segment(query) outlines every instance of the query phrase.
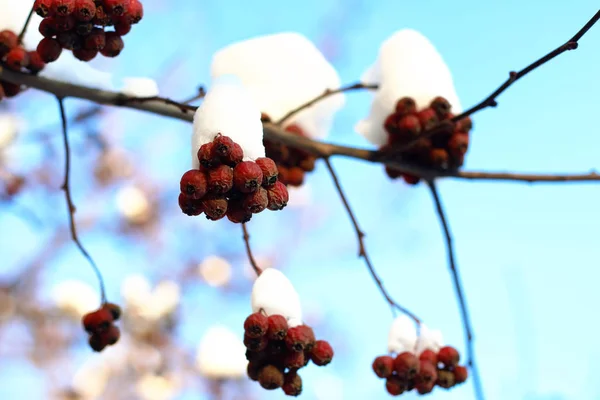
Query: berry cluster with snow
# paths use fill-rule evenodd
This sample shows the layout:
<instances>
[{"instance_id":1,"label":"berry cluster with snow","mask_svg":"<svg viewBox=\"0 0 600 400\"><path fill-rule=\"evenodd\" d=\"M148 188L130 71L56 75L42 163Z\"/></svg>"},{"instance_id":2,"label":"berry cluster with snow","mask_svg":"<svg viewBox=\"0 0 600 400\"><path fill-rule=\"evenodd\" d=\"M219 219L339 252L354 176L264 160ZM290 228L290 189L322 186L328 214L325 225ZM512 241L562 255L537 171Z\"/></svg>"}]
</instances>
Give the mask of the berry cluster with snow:
<instances>
[{"instance_id":1,"label":"berry cluster with snow","mask_svg":"<svg viewBox=\"0 0 600 400\"><path fill-rule=\"evenodd\" d=\"M99 352L108 346L116 344L120 337L120 329L113 323L121 317L121 310L118 305L111 303L104 303L98 310L85 314L82 318L82 323L85 330L89 335L88 343L94 351Z\"/></svg>"},{"instance_id":2,"label":"berry cluster with snow","mask_svg":"<svg viewBox=\"0 0 600 400\"><path fill-rule=\"evenodd\" d=\"M82 61L91 61L99 53L106 57L117 57L124 48L123 36L130 32L132 25L137 23L143 18L143 6L139 0L36 0L33 7L36 13L43 18L39 26L39 31L44 37L37 46L37 51L43 61L47 63L57 61L63 49L70 50L76 58ZM114 30L104 31L108 26L114 26Z\"/></svg>"},{"instance_id":3,"label":"berry cluster with snow","mask_svg":"<svg viewBox=\"0 0 600 400\"><path fill-rule=\"evenodd\" d=\"M17 71L27 71L33 74L37 74L45 67L45 63L36 51L27 51L19 40L18 34L11 30L5 29L0 32L0 63L10 69ZM0 81L0 101L5 97L13 97L20 93L21 89L20 86L6 81Z\"/></svg>"}]
</instances>

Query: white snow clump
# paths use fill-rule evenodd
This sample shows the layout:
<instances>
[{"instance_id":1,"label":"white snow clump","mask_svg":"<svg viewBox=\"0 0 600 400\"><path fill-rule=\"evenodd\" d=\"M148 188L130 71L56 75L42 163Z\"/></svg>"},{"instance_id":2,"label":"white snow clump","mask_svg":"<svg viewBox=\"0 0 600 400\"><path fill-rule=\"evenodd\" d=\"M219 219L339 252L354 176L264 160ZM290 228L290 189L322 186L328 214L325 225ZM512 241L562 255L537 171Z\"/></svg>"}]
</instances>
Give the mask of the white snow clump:
<instances>
[{"instance_id":1,"label":"white snow clump","mask_svg":"<svg viewBox=\"0 0 600 400\"><path fill-rule=\"evenodd\" d=\"M201 374L210 379L238 379L245 376L248 363L245 356L246 348L242 341L231 330L224 326L216 325L209 328L202 338L198 348L196 360L196 365Z\"/></svg>"},{"instance_id":2,"label":"white snow clump","mask_svg":"<svg viewBox=\"0 0 600 400\"><path fill-rule=\"evenodd\" d=\"M425 324L421 323L419 336L417 332L414 321L405 315L399 315L393 322L388 335L388 352L402 353L406 351L413 352L419 355L425 350L429 349L437 352L443 345L443 338L440 330L430 330Z\"/></svg>"},{"instance_id":3,"label":"white snow clump","mask_svg":"<svg viewBox=\"0 0 600 400\"><path fill-rule=\"evenodd\" d=\"M252 310L254 313L263 310L268 315L283 315L288 321L288 325L292 327L302 324L302 313L299 295L288 278L279 270L272 268L264 269L254 283L251 296L251 300Z\"/></svg>"}]
</instances>

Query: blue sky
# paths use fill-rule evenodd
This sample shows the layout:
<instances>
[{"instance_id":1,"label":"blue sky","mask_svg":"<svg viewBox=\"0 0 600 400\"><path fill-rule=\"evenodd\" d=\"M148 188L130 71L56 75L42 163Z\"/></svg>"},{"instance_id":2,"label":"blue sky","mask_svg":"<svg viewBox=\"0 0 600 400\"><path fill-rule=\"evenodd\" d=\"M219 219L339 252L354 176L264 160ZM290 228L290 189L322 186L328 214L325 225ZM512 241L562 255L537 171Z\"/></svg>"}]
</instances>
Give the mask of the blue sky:
<instances>
[{"instance_id":1,"label":"blue sky","mask_svg":"<svg viewBox=\"0 0 600 400\"><path fill-rule=\"evenodd\" d=\"M596 280L600 277L599 208L600 186L593 184L536 184L472 182L449 179L438 184L454 235L458 265L462 274L476 336L476 350L487 399L560 400L600 399L595 370L600 351L596 305L600 303ZM345 83L354 82L375 58L381 41L400 28L413 28L425 34L439 50L452 71L457 91L465 108L478 102L505 80L510 70L520 69L570 38L597 10L598 4L590 0L569 3L554 1L449 2L347 1L253 2L180 0L148 2L144 21L127 37L125 50L119 59L97 63L119 76L143 75L156 77L168 96L186 98L207 81L211 54L226 44L256 35L295 30L311 38L335 65ZM339 348L331 367L306 372L304 399L334 398L316 396L310 387L325 379L343 380L343 399L387 399L383 385L369 369L373 358L384 353L391 314L357 255L355 235L322 164L309 179L317 204L306 211L256 217L249 226L257 252L281 247L283 266L308 306L318 308L326 320L317 328ZM523 79L498 99L499 107L476 114L466 170L505 170L525 172L585 172L599 167L600 136L596 124L600 87L598 75L600 32L599 25L581 40L579 49L563 55ZM381 167L353 160L333 159L364 232L373 262L396 299L420 315L430 327L442 329L447 342L463 349L462 328L446 262L443 239L426 186L409 187L387 179ZM146 165L148 175L172 191L189 162L189 125L130 111L120 111L122 143L142 162L151 154L152 161ZM117 294L120 280L132 270L146 272L151 278L169 274L158 268L177 262L166 256L152 262L139 244L106 236L100 229L85 238L106 274L110 293ZM165 224L168 247L182 258L242 249L240 232L223 222L209 232L204 219L191 223L175 212ZM182 342L193 347L205 328L219 321L237 330L249 309L249 293L236 296L201 287L184 297L184 309L206 304L197 320L188 315L179 333ZM354 123L368 113L368 94L352 93L337 118L330 141L365 147L369 144L352 131ZM48 265L47 281L76 277L94 282L72 247ZM15 231L38 243L50 230L34 230L9 217L2 218L1 232ZM1 233L0 253L16 264L26 250ZM470 384L448 391L436 391L430 399L467 400L473 398ZM205 245L195 247L171 230L183 227L197 230ZM47 105L42 122L53 122L53 99L38 96ZM264 394L263 399L283 398L279 392ZM76 198L80 204L90 197L81 193ZM47 201L60 204L59 192ZM76 180L85 187L83 171ZM295 233L300 220L303 228Z\"/></svg>"}]
</instances>

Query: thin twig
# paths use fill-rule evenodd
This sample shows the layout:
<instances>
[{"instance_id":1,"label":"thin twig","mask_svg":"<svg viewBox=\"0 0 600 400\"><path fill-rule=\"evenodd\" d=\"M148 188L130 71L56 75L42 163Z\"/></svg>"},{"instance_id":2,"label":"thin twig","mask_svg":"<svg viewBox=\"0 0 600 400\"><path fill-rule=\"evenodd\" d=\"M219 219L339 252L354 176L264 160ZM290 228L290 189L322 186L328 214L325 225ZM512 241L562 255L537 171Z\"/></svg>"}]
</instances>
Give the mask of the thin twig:
<instances>
[{"instance_id":1,"label":"thin twig","mask_svg":"<svg viewBox=\"0 0 600 400\"><path fill-rule=\"evenodd\" d=\"M27 30L29 24L33 15L34 11L33 5L32 5L27 18L21 31L18 37L18 43L21 44L23 40Z\"/></svg>"},{"instance_id":2,"label":"thin twig","mask_svg":"<svg viewBox=\"0 0 600 400\"><path fill-rule=\"evenodd\" d=\"M63 99L57 96L59 106L62 124L62 132L65 155L65 175L64 182L61 188L64 192L67 206L71 236L77 247L89 263L97 277L99 284L102 304L106 303L106 296L104 282L101 272L92 258L82 244L78 237L75 222L74 215L76 210L72 199L70 187L70 169L71 161L70 146L68 138L68 134L67 119Z\"/></svg>"},{"instance_id":3,"label":"thin twig","mask_svg":"<svg viewBox=\"0 0 600 400\"><path fill-rule=\"evenodd\" d=\"M435 205L438 217L444 233L447 250L449 266L453 281L454 287L459 304L465 335L467 358L467 362L472 372L472 379L475 391L475 395L478 400L484 400L483 390L479 373L475 360L474 348L473 343L474 339L473 330L467 305L466 299L459 272L455 260L451 233L436 185L433 179L426 182L430 189Z\"/></svg>"},{"instance_id":4,"label":"thin twig","mask_svg":"<svg viewBox=\"0 0 600 400\"><path fill-rule=\"evenodd\" d=\"M186 104L186 105L197 100L203 99L206 95L205 87L201 86L198 89L197 94L183 101L182 100L182 104Z\"/></svg>"},{"instance_id":5,"label":"thin twig","mask_svg":"<svg viewBox=\"0 0 600 400\"><path fill-rule=\"evenodd\" d=\"M324 161L331 176L335 186L355 230L359 246L359 257L363 258L373 279L378 287L381 293L390 306L393 313L395 309L408 316L419 326L421 322L419 318L413 313L396 302L387 291L371 262L370 257L368 256L364 242L364 232L362 231L346 197L345 193L333 168L328 158L324 158Z\"/></svg>"},{"instance_id":6,"label":"thin twig","mask_svg":"<svg viewBox=\"0 0 600 400\"><path fill-rule=\"evenodd\" d=\"M257 275L259 277L262 272L261 268L258 265L253 255L250 245L249 241L250 237L245 223L242 223L243 235L243 237L245 244L247 252L248 258L252 267Z\"/></svg>"},{"instance_id":7,"label":"thin twig","mask_svg":"<svg viewBox=\"0 0 600 400\"><path fill-rule=\"evenodd\" d=\"M278 125L282 125L286 121L296 114L305 109L308 108L322 100L328 97L339 93L357 90L368 89L374 90L378 89L379 85L359 83L351 84L334 90L330 89L325 90L322 94L301 105L294 109L290 111L281 118L275 123Z\"/></svg>"}]
</instances>

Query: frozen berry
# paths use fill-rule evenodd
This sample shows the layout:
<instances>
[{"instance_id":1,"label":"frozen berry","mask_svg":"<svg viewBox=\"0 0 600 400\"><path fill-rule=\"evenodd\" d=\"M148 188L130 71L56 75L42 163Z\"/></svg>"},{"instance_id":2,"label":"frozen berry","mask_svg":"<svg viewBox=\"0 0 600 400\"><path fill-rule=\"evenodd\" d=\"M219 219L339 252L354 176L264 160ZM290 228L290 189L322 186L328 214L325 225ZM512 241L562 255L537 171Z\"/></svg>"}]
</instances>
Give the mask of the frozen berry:
<instances>
[{"instance_id":1,"label":"frozen berry","mask_svg":"<svg viewBox=\"0 0 600 400\"><path fill-rule=\"evenodd\" d=\"M263 336L267 333L269 326L269 318L261 313L257 312L252 314L247 317L244 323L244 328L245 334L252 338L259 338Z\"/></svg>"},{"instance_id":2,"label":"frozen berry","mask_svg":"<svg viewBox=\"0 0 600 400\"><path fill-rule=\"evenodd\" d=\"M102 308L84 315L82 319L82 323L85 330L89 333L97 334L105 332L111 325L113 321L112 314L107 310Z\"/></svg>"},{"instance_id":3,"label":"frozen berry","mask_svg":"<svg viewBox=\"0 0 600 400\"><path fill-rule=\"evenodd\" d=\"M190 170L184 173L180 181L180 191L189 197L196 199L200 199L206 195L208 188L208 183L206 177L204 173L198 170Z\"/></svg>"},{"instance_id":4,"label":"frozen berry","mask_svg":"<svg viewBox=\"0 0 600 400\"><path fill-rule=\"evenodd\" d=\"M77 33L73 31L63 32L58 33L56 39L63 49L71 50L78 49L82 48L82 42L81 38Z\"/></svg>"},{"instance_id":5,"label":"frozen berry","mask_svg":"<svg viewBox=\"0 0 600 400\"><path fill-rule=\"evenodd\" d=\"M247 368L247 374L250 379L254 381L258 381L258 379L259 373L262 367L262 365L258 363L250 362L249 361Z\"/></svg>"},{"instance_id":6,"label":"frozen berry","mask_svg":"<svg viewBox=\"0 0 600 400\"><path fill-rule=\"evenodd\" d=\"M467 116L467 117L462 118L456 122L456 130L462 132L467 132L471 131L473 126L471 118Z\"/></svg>"},{"instance_id":7,"label":"frozen berry","mask_svg":"<svg viewBox=\"0 0 600 400\"><path fill-rule=\"evenodd\" d=\"M282 387L285 394L289 396L299 396L302 392L302 380L299 374L294 371L289 371L284 376L284 383Z\"/></svg>"},{"instance_id":8,"label":"frozen berry","mask_svg":"<svg viewBox=\"0 0 600 400\"><path fill-rule=\"evenodd\" d=\"M398 396L402 394L407 389L406 381L397 376L393 375L386 378L386 389L390 395L394 396Z\"/></svg>"},{"instance_id":9,"label":"frozen berry","mask_svg":"<svg viewBox=\"0 0 600 400\"><path fill-rule=\"evenodd\" d=\"M276 357L283 356L286 352L287 354L287 349L284 340L273 340L268 337L267 335L267 339L269 339L269 343L266 350L265 349L265 354L269 357Z\"/></svg>"},{"instance_id":10,"label":"frozen berry","mask_svg":"<svg viewBox=\"0 0 600 400\"><path fill-rule=\"evenodd\" d=\"M206 215L207 219L215 221L225 217L227 211L228 205L227 199L221 196L216 196L213 195L204 197L201 201L203 209Z\"/></svg>"},{"instance_id":11,"label":"frozen berry","mask_svg":"<svg viewBox=\"0 0 600 400\"><path fill-rule=\"evenodd\" d=\"M449 113L450 113L451 107L450 103L444 97L438 96L431 101L430 106L435 112L437 116L440 120L447 118Z\"/></svg>"},{"instance_id":12,"label":"frozen berry","mask_svg":"<svg viewBox=\"0 0 600 400\"><path fill-rule=\"evenodd\" d=\"M310 172L314 170L316 161L316 157L314 156L309 156L304 158L300 161L300 162L298 166L304 171L306 172Z\"/></svg>"},{"instance_id":13,"label":"frozen berry","mask_svg":"<svg viewBox=\"0 0 600 400\"><path fill-rule=\"evenodd\" d=\"M400 115L404 115L414 113L417 111L417 106L415 100L409 97L403 97L397 101L395 108L395 112Z\"/></svg>"},{"instance_id":14,"label":"frozen berry","mask_svg":"<svg viewBox=\"0 0 600 400\"><path fill-rule=\"evenodd\" d=\"M78 21L83 22L87 22L91 21L94 17L96 13L96 8L95 4L93 0L76 0L74 7L73 15Z\"/></svg>"},{"instance_id":15,"label":"frozen berry","mask_svg":"<svg viewBox=\"0 0 600 400\"><path fill-rule=\"evenodd\" d=\"M190 197L183 193L180 193L178 200L179 206L183 213L189 216L197 216L203 213L203 208L201 200L195 199Z\"/></svg>"},{"instance_id":16,"label":"frozen berry","mask_svg":"<svg viewBox=\"0 0 600 400\"><path fill-rule=\"evenodd\" d=\"M213 193L218 194L224 194L228 192L232 189L233 185L233 169L226 165L221 165L208 171L208 190Z\"/></svg>"},{"instance_id":17,"label":"frozen berry","mask_svg":"<svg viewBox=\"0 0 600 400\"><path fill-rule=\"evenodd\" d=\"M85 38L84 43L84 48L87 50L94 50L101 51L105 47L106 43L106 34L102 28L93 28L91 33Z\"/></svg>"},{"instance_id":18,"label":"frozen berry","mask_svg":"<svg viewBox=\"0 0 600 400\"><path fill-rule=\"evenodd\" d=\"M222 135L223 134L218 134L213 141L213 145L212 150L215 157L227 157L230 153L234 145L234 141L230 137Z\"/></svg>"},{"instance_id":19,"label":"frozen berry","mask_svg":"<svg viewBox=\"0 0 600 400\"><path fill-rule=\"evenodd\" d=\"M105 45L100 51L103 56L108 57L115 57L119 55L124 48L124 44L123 40L120 35L115 32L105 32Z\"/></svg>"},{"instance_id":20,"label":"frozen berry","mask_svg":"<svg viewBox=\"0 0 600 400\"><path fill-rule=\"evenodd\" d=\"M129 18L131 23L134 24L138 23L143 17L143 7L142 3L138 0L131 0L127 11L127 15Z\"/></svg>"},{"instance_id":21,"label":"frozen berry","mask_svg":"<svg viewBox=\"0 0 600 400\"><path fill-rule=\"evenodd\" d=\"M28 70L34 74L36 74L42 70L45 66L45 64L41 58L41 56L36 52L38 51L32 51L28 52L29 62L26 67Z\"/></svg>"},{"instance_id":22,"label":"frozen berry","mask_svg":"<svg viewBox=\"0 0 600 400\"><path fill-rule=\"evenodd\" d=\"M52 10L52 6L54 2L54 0L36 0L34 3L33 8L36 13L43 18L47 17L51 12Z\"/></svg>"},{"instance_id":23,"label":"frozen berry","mask_svg":"<svg viewBox=\"0 0 600 400\"><path fill-rule=\"evenodd\" d=\"M3 88L4 96L8 98L13 97L17 95L21 92L21 87L20 85L11 83L6 81L1 81L0 79L0 84Z\"/></svg>"},{"instance_id":24,"label":"frozen berry","mask_svg":"<svg viewBox=\"0 0 600 400\"><path fill-rule=\"evenodd\" d=\"M266 209L269 202L268 199L267 190L261 187L259 187L255 192L246 194L242 201L242 205L245 210L249 211L254 214L259 213Z\"/></svg>"},{"instance_id":25,"label":"frozen berry","mask_svg":"<svg viewBox=\"0 0 600 400\"><path fill-rule=\"evenodd\" d=\"M431 108L427 108L418 112L417 115L423 130L429 130L439 122L439 119L435 111Z\"/></svg>"},{"instance_id":26,"label":"frozen berry","mask_svg":"<svg viewBox=\"0 0 600 400\"><path fill-rule=\"evenodd\" d=\"M213 141L208 143L204 144L199 148L197 155L199 162L201 166L207 169L214 168L220 164L218 158L214 157L213 150Z\"/></svg>"},{"instance_id":27,"label":"frozen berry","mask_svg":"<svg viewBox=\"0 0 600 400\"><path fill-rule=\"evenodd\" d=\"M417 374L419 370L419 361L413 353L409 352L404 352L397 355L394 361L394 370L397 372L398 376L404 379L410 379L414 378Z\"/></svg>"},{"instance_id":28,"label":"frozen berry","mask_svg":"<svg viewBox=\"0 0 600 400\"><path fill-rule=\"evenodd\" d=\"M243 151L242 147L238 144L234 142L232 146L228 155L224 157L221 158L222 162L228 165L233 168L234 167L238 164L242 162L243 158Z\"/></svg>"},{"instance_id":29,"label":"frozen berry","mask_svg":"<svg viewBox=\"0 0 600 400\"><path fill-rule=\"evenodd\" d=\"M55 16L54 18L53 16L54 25L57 32L66 32L72 30L75 26L76 22L73 16Z\"/></svg>"},{"instance_id":30,"label":"frozen berry","mask_svg":"<svg viewBox=\"0 0 600 400\"><path fill-rule=\"evenodd\" d=\"M464 366L455 366L453 370L453 374L455 379L455 383L458 384L464 383L467 380L468 376L468 371L466 367Z\"/></svg>"},{"instance_id":31,"label":"frozen berry","mask_svg":"<svg viewBox=\"0 0 600 400\"><path fill-rule=\"evenodd\" d=\"M444 149L440 148L434 148L430 150L430 161L433 166L437 168L447 168L449 160L448 152Z\"/></svg>"},{"instance_id":32,"label":"frozen berry","mask_svg":"<svg viewBox=\"0 0 600 400\"><path fill-rule=\"evenodd\" d=\"M404 181L404 182L410 185L415 185L419 183L420 182L420 178L416 176L409 174L405 174L407 173L403 174L402 173L402 177Z\"/></svg>"},{"instance_id":33,"label":"frozen berry","mask_svg":"<svg viewBox=\"0 0 600 400\"><path fill-rule=\"evenodd\" d=\"M302 368L305 364L305 353L301 351L299 352L291 351L293 352L287 352L283 358L283 367L291 369L298 369Z\"/></svg>"},{"instance_id":34,"label":"frozen berry","mask_svg":"<svg viewBox=\"0 0 600 400\"><path fill-rule=\"evenodd\" d=\"M438 353L438 361L447 367L453 367L459 364L460 356L458 352L455 348L450 346L445 346L440 349Z\"/></svg>"},{"instance_id":35,"label":"frozen berry","mask_svg":"<svg viewBox=\"0 0 600 400\"><path fill-rule=\"evenodd\" d=\"M117 326L113 325L111 325L107 331L103 334L107 344L109 345L113 345L117 343L120 337L120 330Z\"/></svg>"},{"instance_id":36,"label":"frozen berry","mask_svg":"<svg viewBox=\"0 0 600 400\"><path fill-rule=\"evenodd\" d=\"M316 340L315 335L313 330L310 326L306 325L299 325L298 327L302 332L302 334L306 337L306 341L305 350L310 352L315 345L316 344Z\"/></svg>"},{"instance_id":37,"label":"frozen berry","mask_svg":"<svg viewBox=\"0 0 600 400\"><path fill-rule=\"evenodd\" d=\"M426 360L420 360L419 372L416 377L416 381L418 382L431 383L435 383L437 379L437 369L435 365Z\"/></svg>"},{"instance_id":38,"label":"frozen berry","mask_svg":"<svg viewBox=\"0 0 600 400\"><path fill-rule=\"evenodd\" d=\"M304 171L299 167L291 167L293 168L289 168L288 173L286 178L287 184L291 186L298 187L302 185L304 181Z\"/></svg>"},{"instance_id":39,"label":"frozen berry","mask_svg":"<svg viewBox=\"0 0 600 400\"><path fill-rule=\"evenodd\" d=\"M67 16L73 13L75 6L75 0L54 0L52 7L52 10L56 15L61 16Z\"/></svg>"},{"instance_id":40,"label":"frozen berry","mask_svg":"<svg viewBox=\"0 0 600 400\"><path fill-rule=\"evenodd\" d=\"M112 23L112 19L110 15L106 12L103 5L98 5L98 3L97 3L95 16L94 17L92 21L95 25L104 26L108 26Z\"/></svg>"},{"instance_id":41,"label":"frozen berry","mask_svg":"<svg viewBox=\"0 0 600 400\"><path fill-rule=\"evenodd\" d=\"M118 35L123 36L125 35L131 31L131 25L128 18L125 18L121 17L123 18L118 18L115 22L114 27L115 31Z\"/></svg>"},{"instance_id":42,"label":"frozen berry","mask_svg":"<svg viewBox=\"0 0 600 400\"><path fill-rule=\"evenodd\" d=\"M263 179L262 184L265 187L270 187L274 185L277 181L278 171L276 163L270 158L263 157L255 160L256 164L260 167L263 175Z\"/></svg>"},{"instance_id":43,"label":"frozen berry","mask_svg":"<svg viewBox=\"0 0 600 400\"><path fill-rule=\"evenodd\" d=\"M9 51L6 57L5 63L7 67L13 70L18 71L25 67L29 61L29 57L27 52L21 47L16 47Z\"/></svg>"},{"instance_id":44,"label":"frozen berry","mask_svg":"<svg viewBox=\"0 0 600 400\"><path fill-rule=\"evenodd\" d=\"M260 167L254 161L243 161L236 165L233 172L234 187L242 193L250 193L256 191L262 184L263 175Z\"/></svg>"},{"instance_id":45,"label":"frozen berry","mask_svg":"<svg viewBox=\"0 0 600 400\"><path fill-rule=\"evenodd\" d=\"M76 25L74 30L77 35L81 36L85 36L89 35L92 31L94 27L92 23L86 22L81 22Z\"/></svg>"},{"instance_id":46,"label":"frozen berry","mask_svg":"<svg viewBox=\"0 0 600 400\"><path fill-rule=\"evenodd\" d=\"M419 394L423 395L432 392L435 386L435 381L431 382L418 382L415 384L415 388Z\"/></svg>"},{"instance_id":47,"label":"frozen berry","mask_svg":"<svg viewBox=\"0 0 600 400\"><path fill-rule=\"evenodd\" d=\"M106 12L114 16L122 16L127 9L127 6L130 0L103 0L103 4Z\"/></svg>"},{"instance_id":48,"label":"frozen berry","mask_svg":"<svg viewBox=\"0 0 600 400\"><path fill-rule=\"evenodd\" d=\"M57 34L58 32L55 26L54 19L50 17L46 18L45 18L41 21L38 29L41 34L46 38L51 38Z\"/></svg>"},{"instance_id":49,"label":"frozen berry","mask_svg":"<svg viewBox=\"0 0 600 400\"><path fill-rule=\"evenodd\" d=\"M285 340L286 346L290 351L303 352L310 340L306 333L308 333L303 329L298 326L295 327L289 328Z\"/></svg>"},{"instance_id":50,"label":"frozen berry","mask_svg":"<svg viewBox=\"0 0 600 400\"><path fill-rule=\"evenodd\" d=\"M37 47L37 51L40 56L45 63L56 61L59 57L62 51L60 44L56 40L48 38L43 38L39 43Z\"/></svg>"},{"instance_id":51,"label":"frozen berry","mask_svg":"<svg viewBox=\"0 0 600 400\"><path fill-rule=\"evenodd\" d=\"M18 46L18 38L17 34L12 31L8 30L0 31L0 58L1 58L13 49Z\"/></svg>"},{"instance_id":52,"label":"frozen berry","mask_svg":"<svg viewBox=\"0 0 600 400\"><path fill-rule=\"evenodd\" d=\"M111 314L113 321L118 321L122 313L121 309L117 304L111 303L104 303L103 307L101 308L108 310Z\"/></svg>"},{"instance_id":53,"label":"frozen berry","mask_svg":"<svg viewBox=\"0 0 600 400\"><path fill-rule=\"evenodd\" d=\"M438 362L437 359L437 353L431 350L427 349L422 352L419 357L419 360L424 361L426 361L432 364L433 366L437 366Z\"/></svg>"},{"instance_id":54,"label":"frozen berry","mask_svg":"<svg viewBox=\"0 0 600 400\"><path fill-rule=\"evenodd\" d=\"M451 371L443 370L439 370L438 373L438 377L436 383L439 386L443 388L448 389L455 385L455 379L454 375Z\"/></svg>"},{"instance_id":55,"label":"frozen berry","mask_svg":"<svg viewBox=\"0 0 600 400\"><path fill-rule=\"evenodd\" d=\"M107 339L104 335L94 334L93 334L89 337L88 342L90 346L95 352L99 352L103 350L108 344Z\"/></svg>"},{"instance_id":56,"label":"frozen berry","mask_svg":"<svg viewBox=\"0 0 600 400\"><path fill-rule=\"evenodd\" d=\"M252 352L261 352L266 349L268 344L268 340L266 336L264 336L256 338L250 337L246 334L245 333L243 342L247 349Z\"/></svg>"},{"instance_id":57,"label":"frozen berry","mask_svg":"<svg viewBox=\"0 0 600 400\"><path fill-rule=\"evenodd\" d=\"M268 317L268 329L267 334L270 340L284 340L287 334L288 326L286 318L281 315L272 315Z\"/></svg>"},{"instance_id":58,"label":"frozen berry","mask_svg":"<svg viewBox=\"0 0 600 400\"><path fill-rule=\"evenodd\" d=\"M251 220L252 216L252 212L246 210L243 206L242 201L238 200L234 200L230 199L228 203L228 206L227 210L226 215L229 220L234 223L245 223Z\"/></svg>"},{"instance_id":59,"label":"frozen berry","mask_svg":"<svg viewBox=\"0 0 600 400\"><path fill-rule=\"evenodd\" d=\"M450 154L454 157L459 157L465 155L468 149L469 143L469 134L462 132L455 132L450 138L448 144L448 150Z\"/></svg>"},{"instance_id":60,"label":"frozen berry","mask_svg":"<svg viewBox=\"0 0 600 400\"><path fill-rule=\"evenodd\" d=\"M267 189L268 202L267 209L275 211L285 208L289 200L289 194L287 189L285 185L278 180L273 187Z\"/></svg>"},{"instance_id":61,"label":"frozen berry","mask_svg":"<svg viewBox=\"0 0 600 400\"><path fill-rule=\"evenodd\" d=\"M324 366L330 363L333 357L334 353L332 348L330 344L326 341L322 340L317 340L311 352L311 359L316 365L320 366Z\"/></svg>"},{"instance_id":62,"label":"frozen berry","mask_svg":"<svg viewBox=\"0 0 600 400\"><path fill-rule=\"evenodd\" d=\"M73 54L78 60L86 62L90 61L96 57L98 53L98 50L91 50L85 49L81 48L83 49L74 49L72 52Z\"/></svg>"},{"instance_id":63,"label":"frozen berry","mask_svg":"<svg viewBox=\"0 0 600 400\"><path fill-rule=\"evenodd\" d=\"M393 374L394 368L394 359L390 356L378 356L374 361L372 365L373 370L377 376L381 378L386 378Z\"/></svg>"},{"instance_id":64,"label":"frozen berry","mask_svg":"<svg viewBox=\"0 0 600 400\"><path fill-rule=\"evenodd\" d=\"M258 375L258 380L261 386L265 389L269 390L273 390L281 387L284 383L284 377L283 372L276 367L272 365L267 365L261 369Z\"/></svg>"}]
</instances>

